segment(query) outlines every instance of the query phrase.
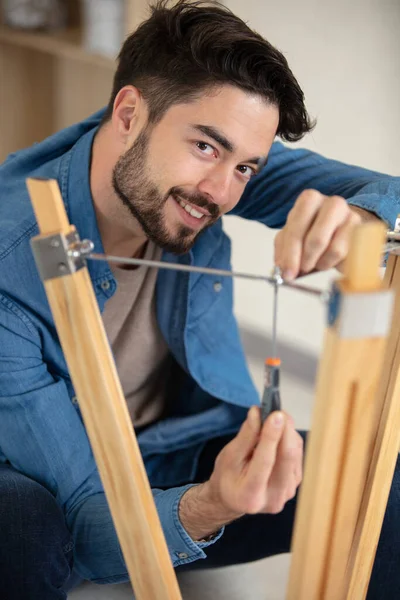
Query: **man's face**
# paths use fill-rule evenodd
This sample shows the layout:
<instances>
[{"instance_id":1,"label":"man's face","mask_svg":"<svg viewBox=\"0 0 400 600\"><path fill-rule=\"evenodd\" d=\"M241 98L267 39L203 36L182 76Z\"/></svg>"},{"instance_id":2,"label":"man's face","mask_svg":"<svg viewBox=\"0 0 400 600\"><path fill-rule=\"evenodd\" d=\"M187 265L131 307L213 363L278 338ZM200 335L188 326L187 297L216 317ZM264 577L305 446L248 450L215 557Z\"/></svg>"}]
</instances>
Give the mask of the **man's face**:
<instances>
[{"instance_id":1,"label":"man's face","mask_svg":"<svg viewBox=\"0 0 400 600\"><path fill-rule=\"evenodd\" d=\"M113 172L113 186L117 195L143 229L147 237L163 248L177 254L182 254L190 250L199 234L223 215L233 209L238 202L249 179L258 172L258 160L265 160L275 136L279 120L278 108L268 105L258 96L248 94L227 84L211 95L205 95L191 103L172 106L156 126L144 128L131 147L118 159Z\"/></svg>"}]
</instances>

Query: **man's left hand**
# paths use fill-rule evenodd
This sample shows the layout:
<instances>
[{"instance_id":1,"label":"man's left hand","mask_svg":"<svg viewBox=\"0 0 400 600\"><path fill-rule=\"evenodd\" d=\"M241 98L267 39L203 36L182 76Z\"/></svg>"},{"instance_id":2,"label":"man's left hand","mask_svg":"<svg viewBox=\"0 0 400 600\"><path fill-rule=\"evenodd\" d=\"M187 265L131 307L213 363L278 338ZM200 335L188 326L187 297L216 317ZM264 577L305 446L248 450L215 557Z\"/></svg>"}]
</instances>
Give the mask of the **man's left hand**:
<instances>
[{"instance_id":1,"label":"man's left hand","mask_svg":"<svg viewBox=\"0 0 400 600\"><path fill-rule=\"evenodd\" d=\"M292 280L300 275L309 273L315 270L320 271L335 267L339 270L348 252L351 233L356 226L363 222L379 219L372 213L357 207L351 206L341 196L326 196L315 190L310 189L303 192L298 198L288 216L285 226L277 235L275 239L275 264L282 269L284 279Z\"/></svg>"}]
</instances>

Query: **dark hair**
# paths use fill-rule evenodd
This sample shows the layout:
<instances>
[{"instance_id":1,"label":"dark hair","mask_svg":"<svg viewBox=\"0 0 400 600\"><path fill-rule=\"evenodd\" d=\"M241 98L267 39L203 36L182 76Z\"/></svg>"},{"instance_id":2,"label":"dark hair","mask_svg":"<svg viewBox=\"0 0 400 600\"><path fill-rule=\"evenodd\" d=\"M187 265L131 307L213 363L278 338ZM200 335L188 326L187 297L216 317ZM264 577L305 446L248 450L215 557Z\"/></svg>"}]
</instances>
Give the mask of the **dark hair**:
<instances>
[{"instance_id":1,"label":"dark hair","mask_svg":"<svg viewBox=\"0 0 400 600\"><path fill-rule=\"evenodd\" d=\"M304 95L284 56L260 35L252 30L228 9L217 2L209 3L202 1L193 2L186 0L180 0L170 8L168 0L159 0L150 9L152 14L126 40L120 52L111 95L103 123L111 118L115 97L124 86L133 85L140 90L149 107L149 123L157 123L172 105L193 101L206 91L224 84L231 84L245 91L259 95L279 109L280 118L277 133L283 140L297 141L314 127L304 105Z\"/></svg>"}]
</instances>

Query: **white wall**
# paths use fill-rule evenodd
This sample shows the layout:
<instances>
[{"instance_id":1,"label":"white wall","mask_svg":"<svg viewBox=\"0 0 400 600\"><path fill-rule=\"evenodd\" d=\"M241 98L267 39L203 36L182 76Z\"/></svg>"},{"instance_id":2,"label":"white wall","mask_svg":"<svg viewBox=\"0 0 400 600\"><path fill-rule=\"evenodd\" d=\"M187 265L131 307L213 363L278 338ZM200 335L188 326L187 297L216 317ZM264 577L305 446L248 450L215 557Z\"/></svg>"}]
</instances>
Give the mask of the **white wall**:
<instances>
[{"instance_id":1,"label":"white wall","mask_svg":"<svg viewBox=\"0 0 400 600\"><path fill-rule=\"evenodd\" d=\"M400 0L338 0L329 2L320 0L225 0L227 5L283 52L305 93L308 109L318 120L317 129L299 144L334 158L396 175L400 174L399 140L400 126ZM281 289L279 332L282 339L319 354L324 324L324 309L315 299ZM268 273L272 265L272 246L274 234L262 226L230 217L225 219L226 229L234 241L233 263L235 269ZM270 333L272 292L261 284L236 282L236 313L242 325L260 332ZM308 277L305 281L318 287L327 287L335 272Z\"/></svg>"}]
</instances>

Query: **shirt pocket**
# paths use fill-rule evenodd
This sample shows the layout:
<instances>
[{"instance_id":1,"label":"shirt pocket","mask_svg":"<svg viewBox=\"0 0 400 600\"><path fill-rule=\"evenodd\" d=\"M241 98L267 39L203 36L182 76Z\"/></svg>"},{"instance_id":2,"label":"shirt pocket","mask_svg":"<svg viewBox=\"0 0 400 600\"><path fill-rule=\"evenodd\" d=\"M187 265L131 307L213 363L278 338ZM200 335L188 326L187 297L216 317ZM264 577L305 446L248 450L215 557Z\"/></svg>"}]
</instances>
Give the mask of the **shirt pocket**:
<instances>
[{"instance_id":1,"label":"shirt pocket","mask_svg":"<svg viewBox=\"0 0 400 600\"><path fill-rule=\"evenodd\" d=\"M222 309L229 310L233 305L232 295L233 291L232 278L224 276L215 275L202 274L197 279L190 292L189 300L188 323L189 328L196 327L200 320L204 318L210 311L215 309L219 310L219 305ZM227 235L223 234L221 238L221 243L206 266L208 268L227 270L231 271L230 256L230 252L231 242Z\"/></svg>"}]
</instances>

